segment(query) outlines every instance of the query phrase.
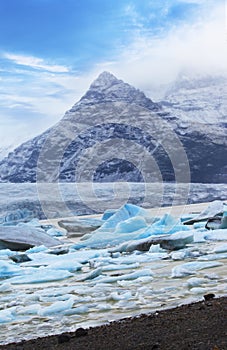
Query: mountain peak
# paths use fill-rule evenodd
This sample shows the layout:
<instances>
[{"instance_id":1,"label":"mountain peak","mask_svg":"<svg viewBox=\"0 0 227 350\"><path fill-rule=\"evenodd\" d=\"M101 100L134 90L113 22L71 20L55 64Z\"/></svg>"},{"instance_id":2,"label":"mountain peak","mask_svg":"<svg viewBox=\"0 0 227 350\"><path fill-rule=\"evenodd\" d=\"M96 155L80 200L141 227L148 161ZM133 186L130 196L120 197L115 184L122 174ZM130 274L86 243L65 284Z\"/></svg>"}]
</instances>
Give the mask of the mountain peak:
<instances>
[{"instance_id":1,"label":"mountain peak","mask_svg":"<svg viewBox=\"0 0 227 350\"><path fill-rule=\"evenodd\" d=\"M99 75L97 79L96 78L92 84L91 84L90 88L107 88L117 83L122 82L121 80L117 79L114 75L107 71L104 71Z\"/></svg>"},{"instance_id":2,"label":"mountain peak","mask_svg":"<svg viewBox=\"0 0 227 350\"><path fill-rule=\"evenodd\" d=\"M129 84L115 77L114 75L107 71L104 71L96 78L90 86L89 90L85 94L78 103L76 103L70 111L74 111L76 108L82 104L90 105L96 103L121 101L125 103L135 103L146 108L157 111L160 110L160 106L159 106L151 100L145 96L143 92L135 88Z\"/></svg>"}]
</instances>

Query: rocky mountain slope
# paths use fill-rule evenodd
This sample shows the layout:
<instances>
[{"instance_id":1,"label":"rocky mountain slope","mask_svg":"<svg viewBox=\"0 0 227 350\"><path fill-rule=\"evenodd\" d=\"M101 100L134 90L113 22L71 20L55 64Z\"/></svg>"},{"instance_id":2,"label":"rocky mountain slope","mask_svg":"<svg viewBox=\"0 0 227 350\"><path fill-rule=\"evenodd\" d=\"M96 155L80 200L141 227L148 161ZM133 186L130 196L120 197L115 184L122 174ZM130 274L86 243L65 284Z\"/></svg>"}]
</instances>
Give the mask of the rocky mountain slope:
<instances>
[{"instance_id":1,"label":"rocky mountain slope","mask_svg":"<svg viewBox=\"0 0 227 350\"><path fill-rule=\"evenodd\" d=\"M84 96L67 112L60 122L42 134L18 147L0 162L0 182L50 182L99 181L104 182L124 180L131 181L171 181L186 182L190 180L189 174L192 182L222 183L226 181L226 155L227 147L225 139L226 129L226 115L227 103L225 104L227 80L209 79L192 80L182 79L175 84L161 103L155 103L142 92L118 79L108 72L103 72L92 84Z\"/></svg>"}]
</instances>

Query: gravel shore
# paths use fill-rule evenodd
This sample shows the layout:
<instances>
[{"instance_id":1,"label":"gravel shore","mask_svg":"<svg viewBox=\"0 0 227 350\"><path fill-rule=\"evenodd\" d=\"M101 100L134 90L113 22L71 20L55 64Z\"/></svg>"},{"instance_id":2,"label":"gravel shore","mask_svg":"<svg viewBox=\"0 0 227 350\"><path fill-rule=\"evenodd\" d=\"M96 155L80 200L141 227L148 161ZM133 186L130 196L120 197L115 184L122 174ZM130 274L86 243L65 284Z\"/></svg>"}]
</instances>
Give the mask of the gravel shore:
<instances>
[{"instance_id":1,"label":"gravel shore","mask_svg":"<svg viewBox=\"0 0 227 350\"><path fill-rule=\"evenodd\" d=\"M77 328L75 332L52 336L0 346L0 349L11 350L35 350L44 349L91 350L149 350L155 349L164 350L172 349L177 350L227 350L227 297L217 298L213 298L213 295L207 295L206 300L172 309L162 311L147 315L141 315L138 317L128 318L102 326L87 329Z\"/></svg>"}]
</instances>

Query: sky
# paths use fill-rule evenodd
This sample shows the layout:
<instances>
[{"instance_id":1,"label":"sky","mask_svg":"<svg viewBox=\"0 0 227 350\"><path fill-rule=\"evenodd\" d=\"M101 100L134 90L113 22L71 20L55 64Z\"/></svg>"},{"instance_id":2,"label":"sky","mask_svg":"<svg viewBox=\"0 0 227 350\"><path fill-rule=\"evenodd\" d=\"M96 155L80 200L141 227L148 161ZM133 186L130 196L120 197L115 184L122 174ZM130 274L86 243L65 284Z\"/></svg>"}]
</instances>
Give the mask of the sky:
<instances>
[{"instance_id":1,"label":"sky","mask_svg":"<svg viewBox=\"0 0 227 350\"><path fill-rule=\"evenodd\" d=\"M144 91L153 100L158 87L171 83L182 71L194 71L200 74L221 74L227 70L227 8L225 0L0 0L0 148L18 144L40 133L57 122L72 105L80 99L94 79L104 70L109 71L121 79Z\"/></svg>"}]
</instances>

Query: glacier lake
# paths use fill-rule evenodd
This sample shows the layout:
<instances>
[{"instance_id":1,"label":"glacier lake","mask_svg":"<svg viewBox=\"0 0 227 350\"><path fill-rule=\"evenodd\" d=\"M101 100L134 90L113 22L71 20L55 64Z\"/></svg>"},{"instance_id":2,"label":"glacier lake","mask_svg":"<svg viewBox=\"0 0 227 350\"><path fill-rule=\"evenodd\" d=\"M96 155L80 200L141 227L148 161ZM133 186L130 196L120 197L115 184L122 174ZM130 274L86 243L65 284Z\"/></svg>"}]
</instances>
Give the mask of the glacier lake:
<instances>
[{"instance_id":1,"label":"glacier lake","mask_svg":"<svg viewBox=\"0 0 227 350\"><path fill-rule=\"evenodd\" d=\"M58 254L55 249L42 246L31 248L24 252L30 260L17 263L11 259L20 253L7 249L0 249L0 344L70 331L80 327L86 327L100 325L111 321L144 313L156 312L161 309L170 308L202 299L204 294L213 293L217 296L227 295L227 277L226 273L227 255L227 229L206 230L204 221L195 223L189 227L183 225L183 214L176 217L166 214L153 218L149 212L141 208L152 208L208 202L216 200L223 202L227 199L227 184L179 184L177 189L174 183L155 184L129 183L102 184L98 183L92 184L75 184L34 184L0 184L0 218L7 218L6 224L13 220L23 221L22 213L29 214L31 221L24 225L39 225L33 218L44 219L47 215L49 220L77 215L85 215L101 213L106 209L117 210L119 222L114 223L109 219L103 219L103 225L93 236L88 234L86 239L77 237L70 240L65 236L60 237L62 254ZM150 235L155 235L159 232L168 233L170 226L172 239L182 240L183 244L182 249L172 250L163 248L161 244L152 244L147 251L137 251L136 246L138 237L143 240ZM107 234L116 236L116 241L108 241ZM197 213L191 213L192 218ZM97 215L100 220L103 215Z\"/></svg>"}]
</instances>

